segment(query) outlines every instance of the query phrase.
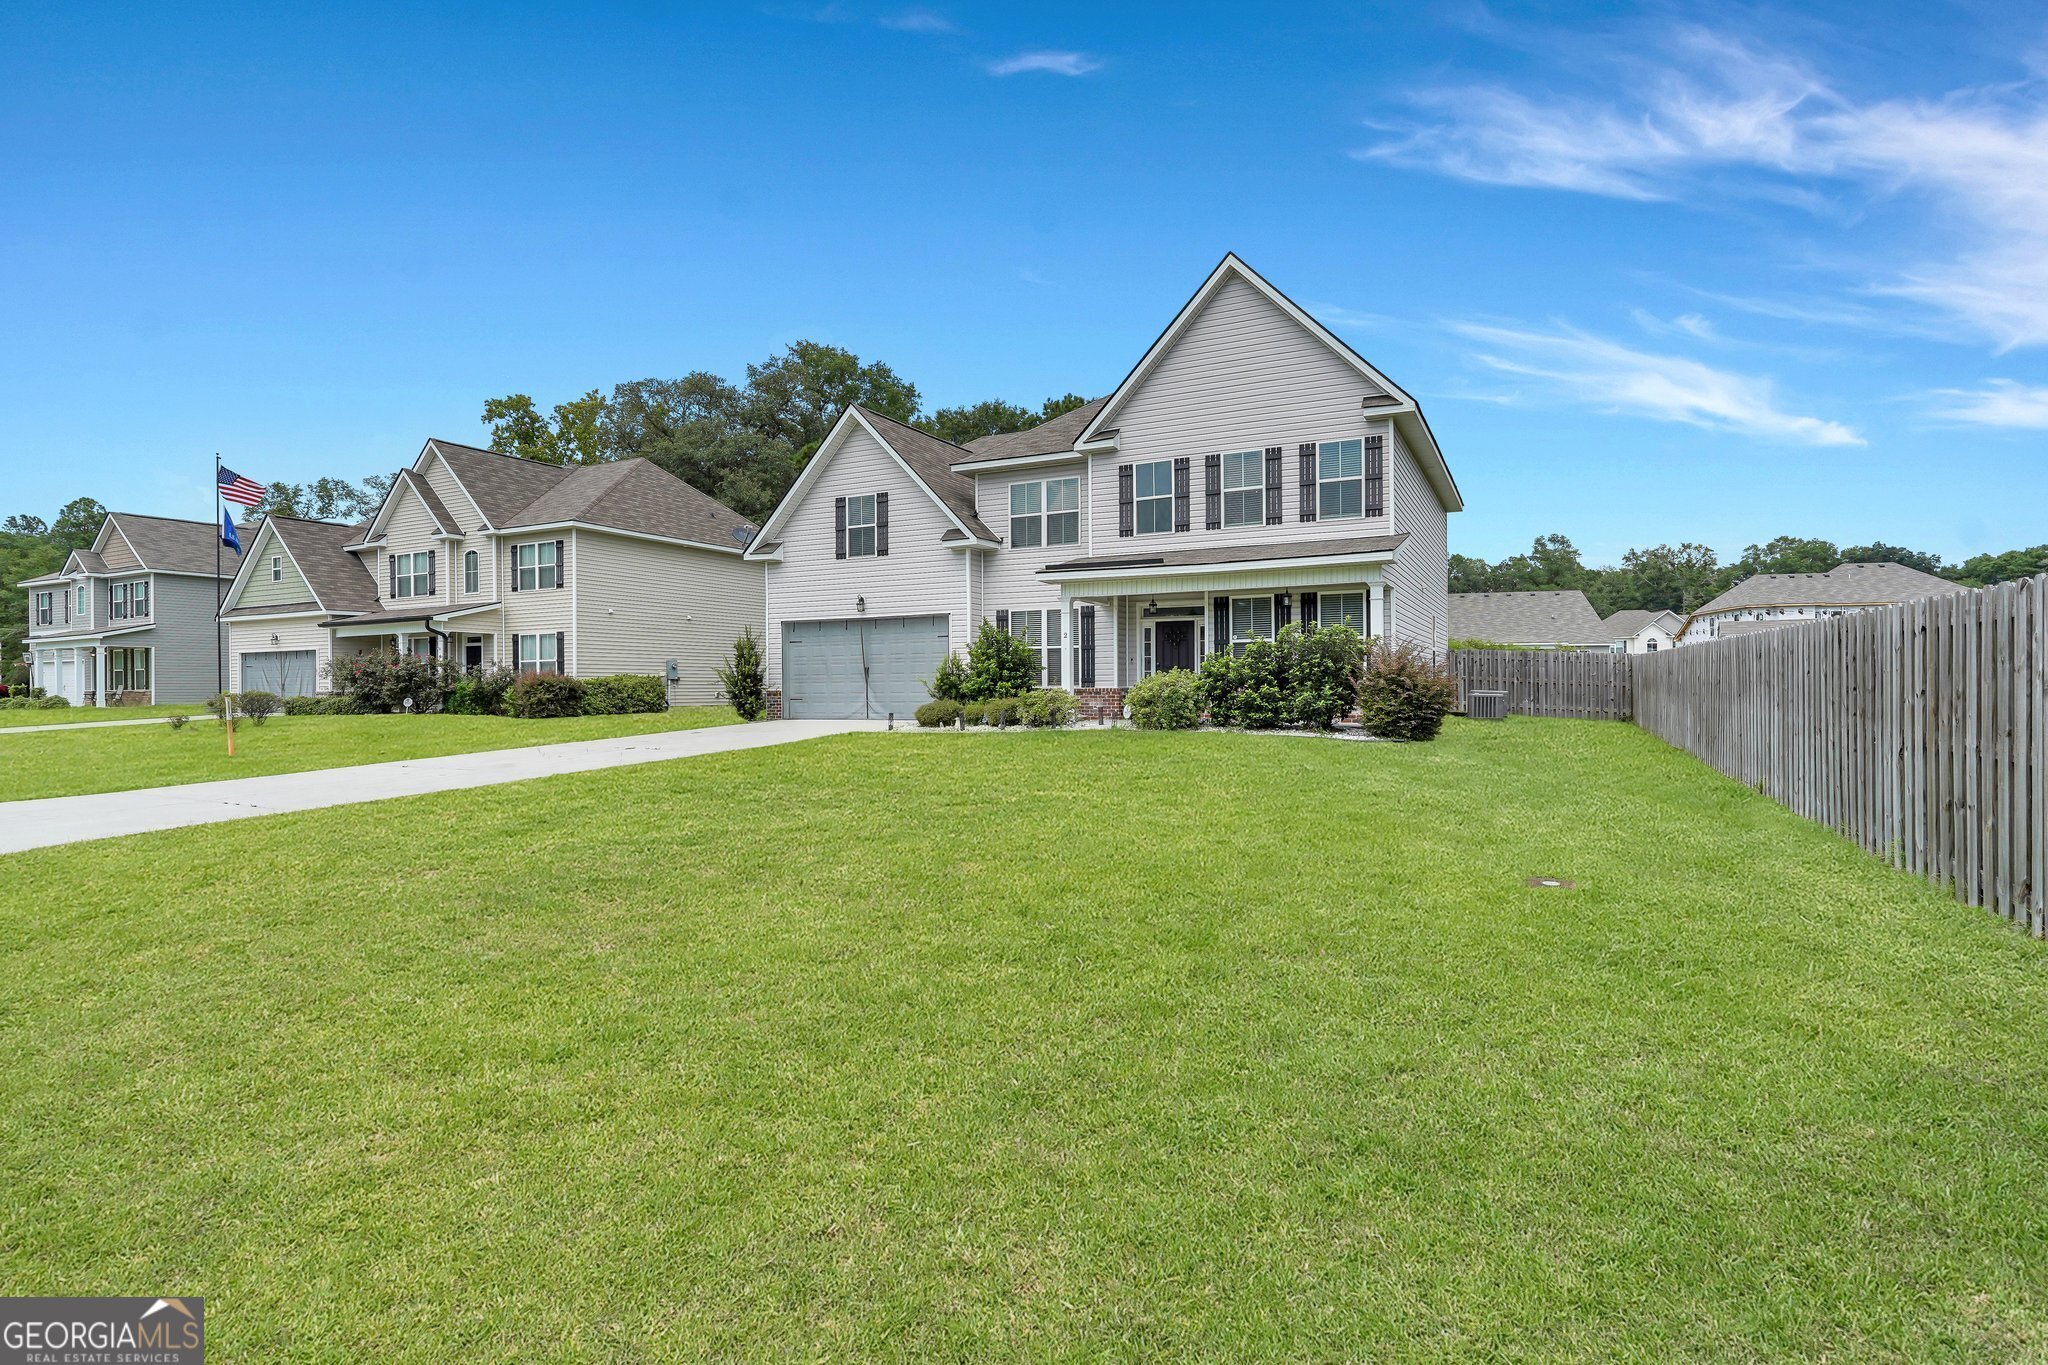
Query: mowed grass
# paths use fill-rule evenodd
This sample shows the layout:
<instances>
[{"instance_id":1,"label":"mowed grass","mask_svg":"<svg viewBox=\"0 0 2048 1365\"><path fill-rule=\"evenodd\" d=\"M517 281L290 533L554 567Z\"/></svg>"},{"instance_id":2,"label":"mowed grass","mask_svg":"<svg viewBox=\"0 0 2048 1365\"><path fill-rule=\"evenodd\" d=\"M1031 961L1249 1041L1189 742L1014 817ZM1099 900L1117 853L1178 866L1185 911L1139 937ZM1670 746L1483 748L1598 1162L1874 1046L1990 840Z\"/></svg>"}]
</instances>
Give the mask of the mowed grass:
<instances>
[{"instance_id":1,"label":"mowed grass","mask_svg":"<svg viewBox=\"0 0 2048 1365\"><path fill-rule=\"evenodd\" d=\"M543 720L454 715L276 716L259 725L242 718L235 723L235 755L229 758L222 728L211 719L176 730L164 725L0 736L0 802L125 790L684 729L737 722L730 707L688 707L666 712Z\"/></svg>"},{"instance_id":2,"label":"mowed grass","mask_svg":"<svg viewBox=\"0 0 2048 1365\"><path fill-rule=\"evenodd\" d=\"M201 716L207 714L203 703L153 706L117 707L0 708L0 729L29 726L77 724L170 717L174 715Z\"/></svg>"},{"instance_id":3,"label":"mowed grass","mask_svg":"<svg viewBox=\"0 0 2048 1365\"><path fill-rule=\"evenodd\" d=\"M203 1293L214 1352L229 1360L814 1358L2013 1359L2048 1350L2048 957L2041 948L1623 725L1516 720L1409 747L1216 734L875 734L0 858L8 968L0 997L0 1293Z\"/></svg>"}]
</instances>

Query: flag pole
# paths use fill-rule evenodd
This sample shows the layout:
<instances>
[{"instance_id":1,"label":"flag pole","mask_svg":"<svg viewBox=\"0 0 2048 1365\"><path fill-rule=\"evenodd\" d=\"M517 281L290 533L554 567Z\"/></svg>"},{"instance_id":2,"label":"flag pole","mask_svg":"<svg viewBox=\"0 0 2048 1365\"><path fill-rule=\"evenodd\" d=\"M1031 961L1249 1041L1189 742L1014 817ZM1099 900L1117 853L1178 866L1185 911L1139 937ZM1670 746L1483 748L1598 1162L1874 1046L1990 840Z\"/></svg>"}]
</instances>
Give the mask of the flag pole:
<instances>
[{"instance_id":1,"label":"flag pole","mask_svg":"<svg viewBox=\"0 0 2048 1365\"><path fill-rule=\"evenodd\" d=\"M222 529L225 519L224 505L220 490L221 461L217 451L215 458L216 476L214 485L216 493L215 545L216 563L215 587L216 597L216 658L222 722L226 738L226 753L231 759L234 755L233 700L226 695L224 666L224 646L222 640L220 594L218 582L223 541Z\"/></svg>"}]
</instances>

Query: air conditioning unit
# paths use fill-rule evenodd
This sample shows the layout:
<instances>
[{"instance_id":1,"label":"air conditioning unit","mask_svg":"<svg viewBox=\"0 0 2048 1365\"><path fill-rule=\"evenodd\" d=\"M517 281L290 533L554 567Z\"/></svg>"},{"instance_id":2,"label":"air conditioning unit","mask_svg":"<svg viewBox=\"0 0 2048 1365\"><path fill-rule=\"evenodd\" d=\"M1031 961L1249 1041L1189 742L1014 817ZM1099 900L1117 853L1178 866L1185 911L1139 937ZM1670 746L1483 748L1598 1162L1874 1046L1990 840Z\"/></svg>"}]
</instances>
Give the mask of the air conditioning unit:
<instances>
[{"instance_id":1,"label":"air conditioning unit","mask_svg":"<svg viewBox=\"0 0 2048 1365\"><path fill-rule=\"evenodd\" d=\"M1482 720L1505 720L1509 713L1508 692L1499 690L1475 690L1467 693L1467 713L1470 718Z\"/></svg>"}]
</instances>

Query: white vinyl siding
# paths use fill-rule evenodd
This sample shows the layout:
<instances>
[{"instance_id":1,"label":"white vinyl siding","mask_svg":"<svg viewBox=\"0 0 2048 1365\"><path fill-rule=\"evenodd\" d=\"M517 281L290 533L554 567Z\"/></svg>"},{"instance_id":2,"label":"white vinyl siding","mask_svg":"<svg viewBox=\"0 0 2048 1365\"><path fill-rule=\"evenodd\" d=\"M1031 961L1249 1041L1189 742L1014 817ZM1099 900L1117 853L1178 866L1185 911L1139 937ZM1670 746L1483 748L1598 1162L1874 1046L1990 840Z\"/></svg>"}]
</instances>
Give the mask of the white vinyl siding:
<instances>
[{"instance_id":1,"label":"white vinyl siding","mask_svg":"<svg viewBox=\"0 0 2048 1365\"><path fill-rule=\"evenodd\" d=\"M577 575L570 589L576 601L574 671L583 677L622 673L664 675L669 659L677 662L679 679L669 692L671 704L713 704L720 693L714 670L728 657L733 643L748 626L759 636L764 628L763 566L732 555L647 541L580 528L576 531Z\"/></svg>"},{"instance_id":2,"label":"white vinyl siding","mask_svg":"<svg viewBox=\"0 0 2048 1365\"><path fill-rule=\"evenodd\" d=\"M1398 432L1390 430L1387 455L1387 496L1394 525L1409 536L1385 570L1385 585L1394 598L1394 607L1384 618L1376 611L1373 623L1376 633L1391 627L1393 637L1430 651L1443 651L1448 647L1447 513Z\"/></svg>"},{"instance_id":3,"label":"white vinyl siding","mask_svg":"<svg viewBox=\"0 0 2048 1365\"><path fill-rule=\"evenodd\" d=\"M1047 564L1095 552L1086 542L1086 520L1076 513L1072 519L1080 542L1036 545L1020 548L1012 541L1000 551L974 554L973 589L966 613L969 636L983 618L992 620L995 609L1043 609L1060 605L1059 588L1039 581L1036 573ZM977 507L982 520L992 528L1007 530L1013 486L1021 482L1044 484L1052 491L1048 500L1055 509L1064 501L1071 487L1077 508L1086 500L1086 465L1078 461L1031 470L1028 474L992 472L977 477Z\"/></svg>"}]
</instances>

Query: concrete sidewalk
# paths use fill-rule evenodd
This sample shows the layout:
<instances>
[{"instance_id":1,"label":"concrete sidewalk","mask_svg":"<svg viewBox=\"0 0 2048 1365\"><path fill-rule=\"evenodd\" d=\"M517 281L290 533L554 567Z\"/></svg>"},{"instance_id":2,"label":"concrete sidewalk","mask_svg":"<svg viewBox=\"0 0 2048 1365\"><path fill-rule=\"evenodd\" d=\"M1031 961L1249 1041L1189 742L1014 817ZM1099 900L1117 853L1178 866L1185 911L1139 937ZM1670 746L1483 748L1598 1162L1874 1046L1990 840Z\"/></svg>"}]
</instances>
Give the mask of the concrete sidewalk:
<instances>
[{"instance_id":1,"label":"concrete sidewalk","mask_svg":"<svg viewBox=\"0 0 2048 1365\"><path fill-rule=\"evenodd\" d=\"M123 720L93 721L39 725L0 726L0 737L15 734L83 730L118 727L168 724L174 718L167 716ZM218 718L206 713L199 713L185 718L189 721L215 723Z\"/></svg>"},{"instance_id":2,"label":"concrete sidewalk","mask_svg":"<svg viewBox=\"0 0 2048 1365\"><path fill-rule=\"evenodd\" d=\"M882 730L885 722L781 720L344 767L140 790L0 803L0 854L139 833L350 804L777 745L841 733Z\"/></svg>"}]
</instances>

